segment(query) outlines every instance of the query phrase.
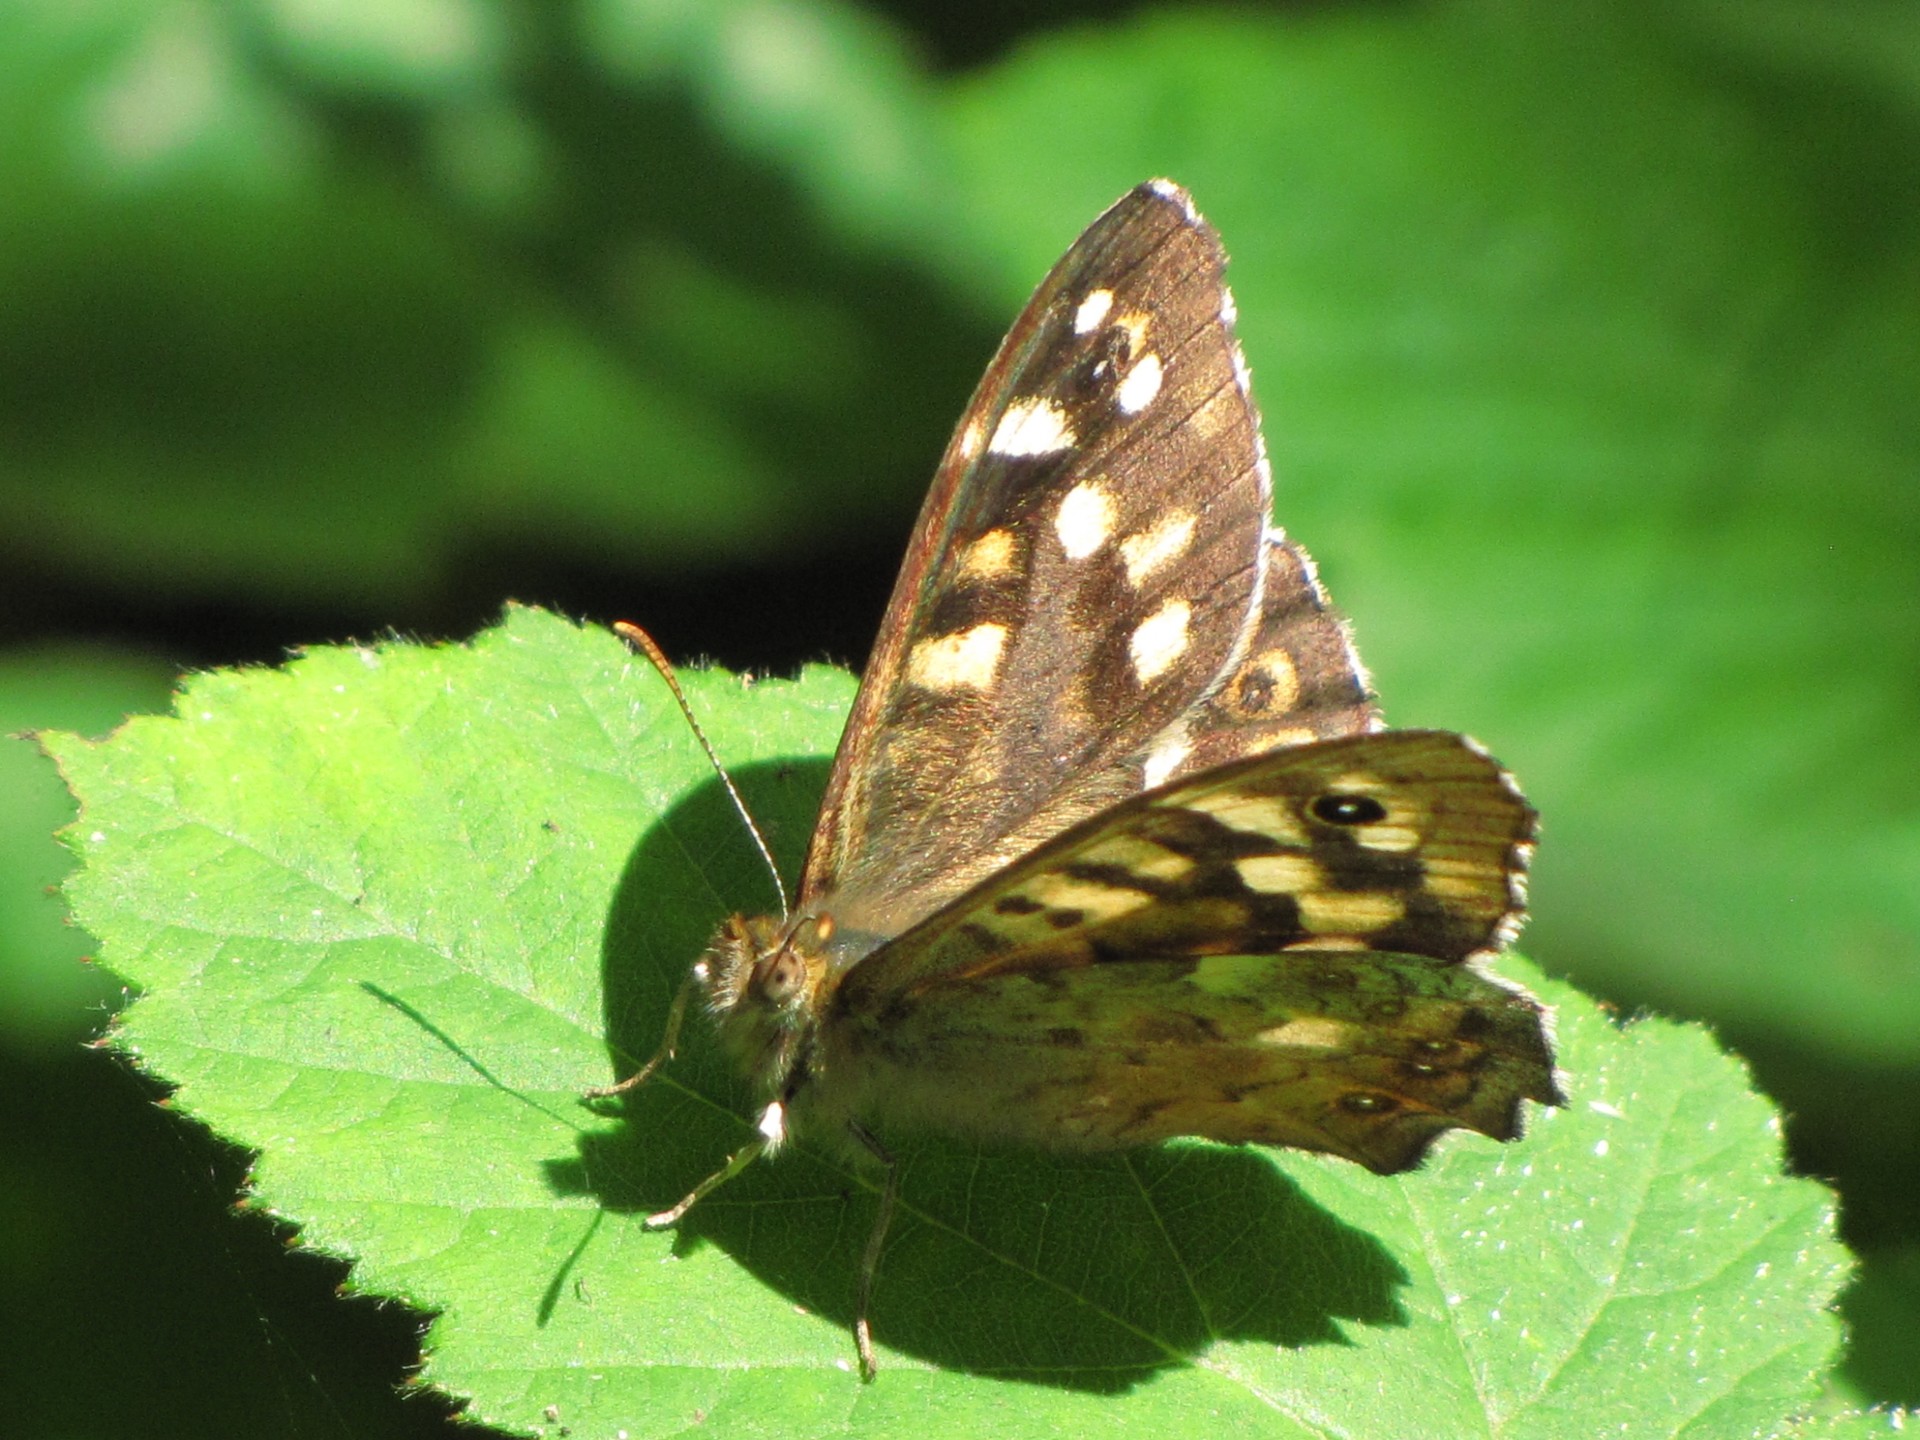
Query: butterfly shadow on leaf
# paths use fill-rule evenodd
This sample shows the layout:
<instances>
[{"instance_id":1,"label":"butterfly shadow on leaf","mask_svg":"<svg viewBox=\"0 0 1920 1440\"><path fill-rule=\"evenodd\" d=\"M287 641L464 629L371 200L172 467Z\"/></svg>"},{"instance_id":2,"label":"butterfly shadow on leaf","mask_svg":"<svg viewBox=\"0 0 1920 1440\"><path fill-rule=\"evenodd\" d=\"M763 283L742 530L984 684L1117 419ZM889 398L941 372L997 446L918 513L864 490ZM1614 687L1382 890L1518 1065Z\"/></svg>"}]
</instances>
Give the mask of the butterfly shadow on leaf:
<instances>
[{"instance_id":1,"label":"butterfly shadow on leaf","mask_svg":"<svg viewBox=\"0 0 1920 1440\"><path fill-rule=\"evenodd\" d=\"M1113 1155L998 1153L943 1139L896 1144L903 1188L876 1280L871 1316L883 1370L907 1356L947 1369L1096 1392L1123 1391L1202 1356L1215 1341L1252 1341L1285 1347L1344 1342L1343 1326L1408 1324L1396 1294L1409 1277L1377 1239L1346 1224L1306 1197L1263 1149L1180 1142ZM624 1075L655 1050L674 992L727 912L765 908L768 887L718 781L702 785L647 831L631 857L609 913L603 957L612 1068ZM858 1269L877 1206L880 1176L802 1138L698 1203L675 1228L677 1251L713 1243L776 1295L836 1324L838 1335L823 1331L823 1357L848 1360ZM622 1124L583 1135L580 1157L551 1167L556 1189L595 1195L609 1211L637 1217L669 1206L751 1138L755 1099L731 1072L703 1018L694 1016L666 1070L619 1101ZM799 761L748 767L734 776L784 867L796 865L826 771L823 763ZM736 1363L791 1363L790 1354L757 1354L755 1318L744 1315Z\"/></svg>"}]
</instances>

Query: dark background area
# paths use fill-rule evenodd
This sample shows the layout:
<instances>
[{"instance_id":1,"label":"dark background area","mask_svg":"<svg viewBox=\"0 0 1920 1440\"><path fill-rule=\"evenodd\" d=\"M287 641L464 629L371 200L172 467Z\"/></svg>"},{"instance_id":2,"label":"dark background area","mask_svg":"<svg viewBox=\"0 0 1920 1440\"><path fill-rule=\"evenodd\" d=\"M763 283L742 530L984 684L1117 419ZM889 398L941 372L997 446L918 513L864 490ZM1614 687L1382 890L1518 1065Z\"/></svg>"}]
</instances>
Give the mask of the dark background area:
<instances>
[{"instance_id":1,"label":"dark background area","mask_svg":"<svg viewBox=\"0 0 1920 1440\"><path fill-rule=\"evenodd\" d=\"M698 20L639 5L391 5L387 19L296 25L261 10L128 1L78 12L46 0L0 19L0 729L105 732L130 712L163 710L174 675L383 634L457 641L491 624L509 598L597 621L640 620L673 655L768 672L864 657L933 460L1024 289L1099 206L1144 174L1173 169L1225 232L1291 528L1318 553L1397 719L1474 730L1525 775L1549 823L1529 954L1610 1001L1712 1023L1787 1110L1794 1166L1835 1182L1863 1275L1847 1303L1856 1338L1835 1403L1920 1403L1920 900L1920 526L1915 526L1920 29L1903 6L1594 6L1317 4L1204 11L1113 4L788 6L793 27L741 49L724 5ZM86 1043L124 998L50 899L69 802L27 741L6 741L0 786L0 1412L18 1435L449 1435L443 1402L394 1390L417 1357L418 1316L334 1293L344 1273L233 1206L247 1161L166 1112L163 1089ZM1158 86L1173 32L1188 66L1209 45L1256 75L1261 108L1169 104ZM1078 84L1051 128L1023 118Z\"/></svg>"}]
</instances>

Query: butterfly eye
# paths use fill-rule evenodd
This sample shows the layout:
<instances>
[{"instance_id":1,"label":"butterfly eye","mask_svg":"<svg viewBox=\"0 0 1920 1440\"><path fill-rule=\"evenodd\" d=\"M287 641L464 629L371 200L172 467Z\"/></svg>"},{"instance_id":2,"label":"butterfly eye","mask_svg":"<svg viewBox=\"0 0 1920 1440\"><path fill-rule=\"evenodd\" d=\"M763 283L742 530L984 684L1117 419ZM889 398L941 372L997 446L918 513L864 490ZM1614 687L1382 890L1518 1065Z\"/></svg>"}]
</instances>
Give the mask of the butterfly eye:
<instances>
[{"instance_id":1,"label":"butterfly eye","mask_svg":"<svg viewBox=\"0 0 1920 1440\"><path fill-rule=\"evenodd\" d=\"M1387 811L1379 801L1371 796L1352 794L1329 794L1318 797L1311 803L1310 812L1316 819L1329 824L1344 826L1356 826L1376 823L1386 818Z\"/></svg>"},{"instance_id":2,"label":"butterfly eye","mask_svg":"<svg viewBox=\"0 0 1920 1440\"><path fill-rule=\"evenodd\" d=\"M798 956L789 948L784 947L763 963L757 977L757 988L764 998L775 1005L784 1004L795 996L802 986L805 970Z\"/></svg>"}]
</instances>

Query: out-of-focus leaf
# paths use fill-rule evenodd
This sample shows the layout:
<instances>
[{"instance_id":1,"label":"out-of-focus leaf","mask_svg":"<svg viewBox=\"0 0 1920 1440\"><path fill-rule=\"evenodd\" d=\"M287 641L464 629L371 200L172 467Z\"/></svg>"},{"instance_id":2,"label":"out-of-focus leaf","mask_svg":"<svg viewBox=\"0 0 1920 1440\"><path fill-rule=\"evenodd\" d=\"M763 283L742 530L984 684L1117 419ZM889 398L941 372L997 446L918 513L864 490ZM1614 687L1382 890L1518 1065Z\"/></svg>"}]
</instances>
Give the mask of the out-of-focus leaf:
<instances>
[{"instance_id":1,"label":"out-of-focus leaf","mask_svg":"<svg viewBox=\"0 0 1920 1440\"><path fill-rule=\"evenodd\" d=\"M26 1055L67 1048L104 1022L107 1008L119 1000L119 982L82 961L88 937L65 923L65 907L54 892L71 863L52 835L74 816L73 800L28 733L45 727L102 735L131 713L164 708L172 673L152 661L99 649L72 647L0 651L0 1046Z\"/></svg>"},{"instance_id":2,"label":"out-of-focus leaf","mask_svg":"<svg viewBox=\"0 0 1920 1440\"><path fill-rule=\"evenodd\" d=\"M935 254L945 248L953 218L942 128L930 88L899 33L859 7L830 0L712 0L697 5L650 0L592 0L582 8L585 48L612 72L642 83L685 87L720 131L747 153L764 157L800 179L811 198L855 244L873 244L883 235Z\"/></svg>"},{"instance_id":3,"label":"out-of-focus leaf","mask_svg":"<svg viewBox=\"0 0 1920 1440\"><path fill-rule=\"evenodd\" d=\"M393 612L431 596L474 557L546 549L662 572L763 553L801 537L841 541L851 518L901 506L872 476L939 444L920 381L946 371L956 305L923 261L956 250L938 198L948 192L931 89L888 28L852 9L799 4L591 5L576 31L536 39L478 0L211 7L178 0L126 0L83 8L32 0L0 16L0 556L10 567L189 596L231 591ZM883 426L844 423L891 382L900 389Z\"/></svg>"},{"instance_id":4,"label":"out-of-focus leaf","mask_svg":"<svg viewBox=\"0 0 1920 1440\"><path fill-rule=\"evenodd\" d=\"M1920 1404L1920 1244L1864 1253L1857 1280L1845 1295L1842 1309L1851 1337L1844 1373L1865 1394L1911 1406Z\"/></svg>"}]
</instances>

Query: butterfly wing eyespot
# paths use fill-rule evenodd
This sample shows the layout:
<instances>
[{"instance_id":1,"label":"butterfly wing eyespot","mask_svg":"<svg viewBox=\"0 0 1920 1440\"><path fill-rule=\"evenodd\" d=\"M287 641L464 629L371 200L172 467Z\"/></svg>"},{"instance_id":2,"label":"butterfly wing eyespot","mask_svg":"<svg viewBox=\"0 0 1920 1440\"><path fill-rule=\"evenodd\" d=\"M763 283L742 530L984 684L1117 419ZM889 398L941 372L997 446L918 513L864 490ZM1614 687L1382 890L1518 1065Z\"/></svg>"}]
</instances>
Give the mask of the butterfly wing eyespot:
<instances>
[{"instance_id":1,"label":"butterfly wing eyespot","mask_svg":"<svg viewBox=\"0 0 1920 1440\"><path fill-rule=\"evenodd\" d=\"M1313 799L1309 808L1314 818L1330 825L1348 827L1369 825L1387 819L1387 808L1375 797L1362 794L1326 794Z\"/></svg>"},{"instance_id":2,"label":"butterfly wing eyespot","mask_svg":"<svg viewBox=\"0 0 1920 1440\"><path fill-rule=\"evenodd\" d=\"M1357 1115L1372 1115L1388 1113L1396 1107L1396 1103L1392 1097L1364 1091L1352 1091L1339 1097L1337 1103L1345 1110Z\"/></svg>"}]
</instances>

